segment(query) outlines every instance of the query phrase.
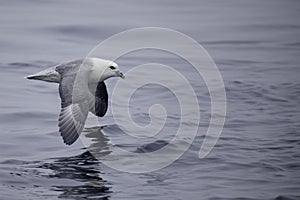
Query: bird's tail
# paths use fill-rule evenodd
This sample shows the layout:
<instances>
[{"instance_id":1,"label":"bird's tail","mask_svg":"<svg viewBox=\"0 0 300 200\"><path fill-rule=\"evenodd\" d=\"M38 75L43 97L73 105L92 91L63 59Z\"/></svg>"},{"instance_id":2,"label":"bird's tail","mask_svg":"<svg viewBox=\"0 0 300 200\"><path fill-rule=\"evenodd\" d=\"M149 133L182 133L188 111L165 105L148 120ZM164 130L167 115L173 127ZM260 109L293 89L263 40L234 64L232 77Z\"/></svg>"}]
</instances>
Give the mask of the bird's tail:
<instances>
[{"instance_id":1,"label":"bird's tail","mask_svg":"<svg viewBox=\"0 0 300 200\"><path fill-rule=\"evenodd\" d=\"M32 75L30 75L24 78L35 80L39 80L49 82L59 83L60 78L60 74L56 71L55 70L54 68L51 68L47 69Z\"/></svg>"}]
</instances>

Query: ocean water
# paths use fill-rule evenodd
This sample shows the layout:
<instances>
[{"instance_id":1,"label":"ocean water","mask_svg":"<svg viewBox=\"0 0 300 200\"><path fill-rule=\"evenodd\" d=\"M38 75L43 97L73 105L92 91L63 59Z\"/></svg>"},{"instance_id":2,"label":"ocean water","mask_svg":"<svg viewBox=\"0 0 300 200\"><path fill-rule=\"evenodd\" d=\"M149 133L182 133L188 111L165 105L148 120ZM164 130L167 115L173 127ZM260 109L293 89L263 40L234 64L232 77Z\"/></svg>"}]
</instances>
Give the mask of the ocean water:
<instances>
[{"instance_id":1,"label":"ocean water","mask_svg":"<svg viewBox=\"0 0 300 200\"><path fill-rule=\"evenodd\" d=\"M180 1L111 1L47 0L39 1L12 0L0 2L0 59L0 89L1 93L0 106L0 199L6 200L29 199L202 199L300 199L300 106L300 55L300 2L295 0L282 1L278 0ZM157 62L171 66L179 70L188 78L196 92L200 103L201 119L197 136L188 150L177 160L169 166L154 172L135 174L114 170L95 158L80 141L71 146L65 146L58 132L57 120L60 109L60 101L56 84L25 80L25 76L62 62L84 57L99 43L112 35L128 29L148 26L170 28L181 32L195 39L205 48L217 65L223 77L227 99L227 112L225 125L222 134L212 152L204 160L197 157L210 119L210 98L204 82L183 60L164 52L147 50L131 53L118 60L119 66L125 73L138 64ZM162 103L169 114L162 135L148 140L141 140L123 134L113 120L111 106L105 118L89 121L83 137L92 140L91 146L104 149L111 144L142 153L154 151L169 143L178 128L180 119L178 103L170 91L157 85L147 85L137 91L132 100L130 108L132 119L141 124L149 124L148 108L155 103ZM110 93L116 83L116 79L106 81ZM160 77L172 81L171 77Z\"/></svg>"}]
</instances>

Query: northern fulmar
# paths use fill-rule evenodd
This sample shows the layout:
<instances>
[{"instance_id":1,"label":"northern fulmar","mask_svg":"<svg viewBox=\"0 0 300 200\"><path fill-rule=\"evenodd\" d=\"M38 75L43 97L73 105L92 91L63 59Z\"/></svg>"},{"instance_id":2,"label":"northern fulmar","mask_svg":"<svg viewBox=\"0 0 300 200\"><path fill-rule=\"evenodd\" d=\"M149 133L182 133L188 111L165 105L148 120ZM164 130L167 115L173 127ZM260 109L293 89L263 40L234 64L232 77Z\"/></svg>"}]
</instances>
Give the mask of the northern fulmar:
<instances>
[{"instance_id":1,"label":"northern fulmar","mask_svg":"<svg viewBox=\"0 0 300 200\"><path fill-rule=\"evenodd\" d=\"M108 94L104 80L105 80L111 77L120 77L124 79L126 77L119 70L118 66L115 62L98 58L89 57L84 59L76 60L66 63L57 65L53 67L32 75L25 77L28 79L40 80L50 82L59 83L59 93L61 100L61 110L58 121L59 131L65 144L70 145L76 141L83 130L89 111L96 115L96 116L103 117L107 111L108 105Z\"/></svg>"}]
</instances>

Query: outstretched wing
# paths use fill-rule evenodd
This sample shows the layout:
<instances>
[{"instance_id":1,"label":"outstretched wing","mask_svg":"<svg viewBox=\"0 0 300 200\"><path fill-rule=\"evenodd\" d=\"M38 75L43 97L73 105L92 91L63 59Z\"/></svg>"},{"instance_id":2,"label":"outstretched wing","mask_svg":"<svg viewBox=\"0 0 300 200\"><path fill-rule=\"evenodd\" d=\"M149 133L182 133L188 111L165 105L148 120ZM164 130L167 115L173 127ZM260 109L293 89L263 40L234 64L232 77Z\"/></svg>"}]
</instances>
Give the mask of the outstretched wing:
<instances>
[{"instance_id":1,"label":"outstretched wing","mask_svg":"<svg viewBox=\"0 0 300 200\"><path fill-rule=\"evenodd\" d=\"M70 145L74 143L77 139L82 131L83 130L88 113L89 109L89 105L87 93L88 90L85 78L76 80L74 84L75 76L66 76L61 79L59 87L59 92L61 99L61 111L59 117L59 130L63 139L66 144Z\"/></svg>"},{"instance_id":2,"label":"outstretched wing","mask_svg":"<svg viewBox=\"0 0 300 200\"><path fill-rule=\"evenodd\" d=\"M106 114L108 107L108 95L105 83L103 82L99 82L96 89L95 95L90 94L89 99L89 110L97 116L102 117Z\"/></svg>"}]
</instances>

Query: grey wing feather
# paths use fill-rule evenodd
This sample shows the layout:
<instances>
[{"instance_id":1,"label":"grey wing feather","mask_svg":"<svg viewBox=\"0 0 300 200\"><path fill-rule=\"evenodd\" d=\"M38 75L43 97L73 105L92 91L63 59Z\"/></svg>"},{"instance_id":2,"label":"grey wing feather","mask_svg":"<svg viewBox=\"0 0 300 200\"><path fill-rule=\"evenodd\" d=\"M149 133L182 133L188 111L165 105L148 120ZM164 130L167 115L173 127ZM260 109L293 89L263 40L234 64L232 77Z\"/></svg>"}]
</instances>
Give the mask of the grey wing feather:
<instances>
[{"instance_id":1,"label":"grey wing feather","mask_svg":"<svg viewBox=\"0 0 300 200\"><path fill-rule=\"evenodd\" d=\"M78 59L80 60L76 60L66 63L57 65L56 67L55 65L55 71L56 71L63 77L70 75L71 75L75 76L78 71L80 65L83 64L84 59Z\"/></svg>"},{"instance_id":2,"label":"grey wing feather","mask_svg":"<svg viewBox=\"0 0 300 200\"><path fill-rule=\"evenodd\" d=\"M70 104L69 106L61 108L61 112L59 116L59 130L63 139L66 144L70 145L74 143L77 139L82 131L84 127L85 123L88 113L88 103L86 102L87 103L77 104Z\"/></svg>"},{"instance_id":3,"label":"grey wing feather","mask_svg":"<svg viewBox=\"0 0 300 200\"><path fill-rule=\"evenodd\" d=\"M87 81L84 75L80 75L76 78L76 74L74 75L62 76L59 87L59 92L61 99L61 112L59 116L59 130L63 139L66 144L70 145L74 143L77 139L82 131L83 130L88 113L89 109L89 105L87 93L88 92ZM75 78L77 79L75 83Z\"/></svg>"}]
</instances>

